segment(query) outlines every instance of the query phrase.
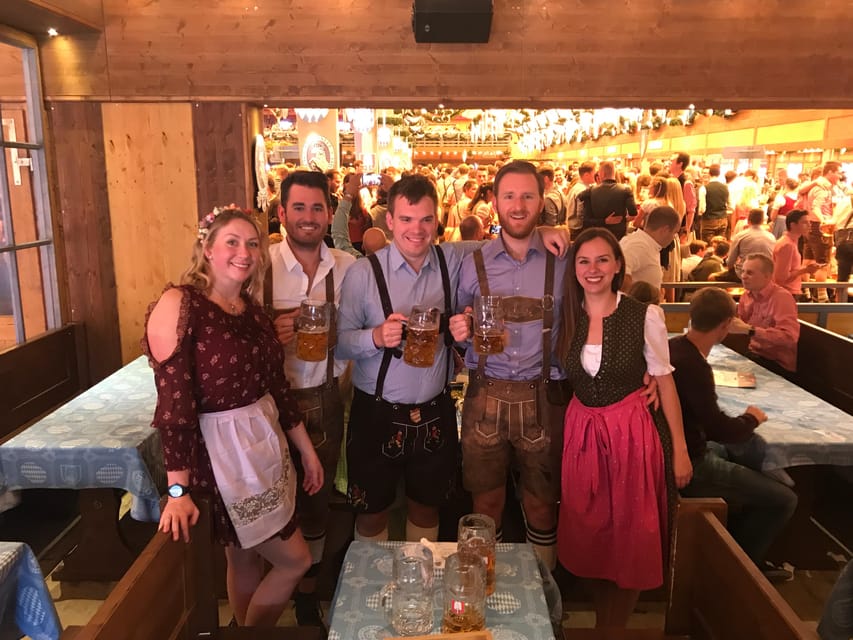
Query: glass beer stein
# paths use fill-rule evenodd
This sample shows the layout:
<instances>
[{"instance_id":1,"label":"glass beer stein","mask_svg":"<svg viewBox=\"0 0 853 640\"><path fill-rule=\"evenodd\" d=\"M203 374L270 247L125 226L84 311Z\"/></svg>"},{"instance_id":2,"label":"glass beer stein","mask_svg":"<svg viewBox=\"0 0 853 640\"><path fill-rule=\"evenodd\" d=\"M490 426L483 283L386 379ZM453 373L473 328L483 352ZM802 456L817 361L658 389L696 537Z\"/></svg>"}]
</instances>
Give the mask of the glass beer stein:
<instances>
[{"instance_id":1,"label":"glass beer stein","mask_svg":"<svg viewBox=\"0 0 853 640\"><path fill-rule=\"evenodd\" d=\"M496 554L496 532L494 520L485 514L472 513L461 517L459 521L457 538L459 551L475 554L481 556L486 566L486 597L494 593L496 580L495 574Z\"/></svg>"},{"instance_id":2,"label":"glass beer stein","mask_svg":"<svg viewBox=\"0 0 853 640\"><path fill-rule=\"evenodd\" d=\"M433 628L433 556L431 550L419 543L406 543L394 551L392 582L385 586L379 594L388 620L395 633L402 636L422 635L429 634Z\"/></svg>"},{"instance_id":3,"label":"glass beer stein","mask_svg":"<svg viewBox=\"0 0 853 640\"><path fill-rule=\"evenodd\" d=\"M438 308L414 305L409 316L406 331L406 338L403 356L405 363L411 366L424 368L431 367L434 362L438 342L439 320L440 314Z\"/></svg>"},{"instance_id":4,"label":"glass beer stein","mask_svg":"<svg viewBox=\"0 0 853 640\"><path fill-rule=\"evenodd\" d=\"M479 355L495 355L503 352L505 348L504 317L503 301L501 296L479 296L474 300L473 313L473 348L475 353Z\"/></svg>"},{"instance_id":5,"label":"glass beer stein","mask_svg":"<svg viewBox=\"0 0 853 640\"><path fill-rule=\"evenodd\" d=\"M312 362L322 361L326 359L328 348L328 335L330 323L329 305L324 301L307 299L301 302L300 314L296 321L297 340L296 351L296 357L301 360Z\"/></svg>"},{"instance_id":6,"label":"glass beer stein","mask_svg":"<svg viewBox=\"0 0 853 640\"><path fill-rule=\"evenodd\" d=\"M444 577L444 596L441 633L457 633L479 631L485 629L485 564L481 556L461 551L446 557Z\"/></svg>"}]
</instances>

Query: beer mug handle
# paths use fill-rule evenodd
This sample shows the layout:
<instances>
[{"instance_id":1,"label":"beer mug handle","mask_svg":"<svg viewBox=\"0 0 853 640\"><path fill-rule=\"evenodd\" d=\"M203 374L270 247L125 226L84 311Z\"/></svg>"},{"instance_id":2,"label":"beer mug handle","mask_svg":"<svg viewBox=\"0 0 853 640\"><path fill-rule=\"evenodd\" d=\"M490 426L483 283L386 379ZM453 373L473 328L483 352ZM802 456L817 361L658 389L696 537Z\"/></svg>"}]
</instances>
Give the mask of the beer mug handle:
<instances>
[{"instance_id":1,"label":"beer mug handle","mask_svg":"<svg viewBox=\"0 0 853 640\"><path fill-rule=\"evenodd\" d=\"M392 624L393 613L391 607L391 600L393 597L393 593L395 590L395 585L392 583L388 583L380 590L380 606L384 612L388 622Z\"/></svg>"}]
</instances>

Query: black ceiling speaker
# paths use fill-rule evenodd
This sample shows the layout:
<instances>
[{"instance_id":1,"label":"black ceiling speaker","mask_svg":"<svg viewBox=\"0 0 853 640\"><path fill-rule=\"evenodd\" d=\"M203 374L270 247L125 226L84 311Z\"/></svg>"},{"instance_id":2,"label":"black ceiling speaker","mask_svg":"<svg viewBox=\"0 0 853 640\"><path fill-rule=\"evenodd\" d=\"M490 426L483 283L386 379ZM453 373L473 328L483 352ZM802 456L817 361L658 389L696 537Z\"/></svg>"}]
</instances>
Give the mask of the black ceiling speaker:
<instances>
[{"instance_id":1,"label":"black ceiling speaker","mask_svg":"<svg viewBox=\"0 0 853 640\"><path fill-rule=\"evenodd\" d=\"M493 11L493 0L413 0L412 25L416 42L423 43L485 43L489 40Z\"/></svg>"}]
</instances>

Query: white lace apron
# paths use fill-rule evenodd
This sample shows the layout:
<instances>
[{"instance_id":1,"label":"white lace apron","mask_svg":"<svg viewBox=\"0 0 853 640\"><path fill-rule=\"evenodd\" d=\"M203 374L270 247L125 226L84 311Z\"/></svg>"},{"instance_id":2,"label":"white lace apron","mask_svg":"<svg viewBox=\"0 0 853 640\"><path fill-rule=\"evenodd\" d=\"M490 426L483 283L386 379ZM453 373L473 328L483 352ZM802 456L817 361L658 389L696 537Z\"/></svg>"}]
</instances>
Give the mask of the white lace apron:
<instances>
[{"instance_id":1,"label":"white lace apron","mask_svg":"<svg viewBox=\"0 0 853 640\"><path fill-rule=\"evenodd\" d=\"M278 421L279 414L273 398L268 393L255 403L236 409L199 415L200 426L211 462L216 483L242 548L250 548L266 540L284 528L293 516L295 509L296 475L290 456L288 444Z\"/></svg>"}]
</instances>

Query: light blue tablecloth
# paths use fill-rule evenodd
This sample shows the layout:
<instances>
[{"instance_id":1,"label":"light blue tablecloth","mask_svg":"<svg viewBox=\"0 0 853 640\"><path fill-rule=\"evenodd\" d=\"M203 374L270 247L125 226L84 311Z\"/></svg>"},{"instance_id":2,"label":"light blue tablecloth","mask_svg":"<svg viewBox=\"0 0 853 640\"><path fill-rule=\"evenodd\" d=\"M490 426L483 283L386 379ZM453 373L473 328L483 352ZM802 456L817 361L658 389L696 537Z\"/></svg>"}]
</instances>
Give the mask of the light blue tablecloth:
<instances>
[{"instance_id":1,"label":"light blue tablecloth","mask_svg":"<svg viewBox=\"0 0 853 640\"><path fill-rule=\"evenodd\" d=\"M787 467L818 464L853 466L853 417L723 345L715 345L707 359L713 369L752 372L757 380L755 389L716 386L720 407L730 415L740 415L748 405L756 405L768 415L768 420L755 431L767 443L762 468L766 471Z\"/></svg>"},{"instance_id":2,"label":"light blue tablecloth","mask_svg":"<svg viewBox=\"0 0 853 640\"><path fill-rule=\"evenodd\" d=\"M388 624L380 602L379 592L391 579L393 549L402 542L374 543L355 541L350 546L345 557L331 609L329 640L376 640L396 635ZM529 544L498 544L496 558L496 592L486 600L486 626L492 633L494 640L554 640L540 574L534 550ZM434 631L439 631L441 618L443 570L436 569L434 591Z\"/></svg>"},{"instance_id":3,"label":"light blue tablecloth","mask_svg":"<svg viewBox=\"0 0 853 640\"><path fill-rule=\"evenodd\" d=\"M1 489L58 488L78 489L115 487L128 491L134 497L130 516L139 521L157 521L159 517L159 487L165 487L165 474L158 432L150 426L156 403L156 392L153 373L144 357L140 357L61 407L0 446Z\"/></svg>"},{"instance_id":4,"label":"light blue tablecloth","mask_svg":"<svg viewBox=\"0 0 853 640\"><path fill-rule=\"evenodd\" d=\"M51 597L47 589L37 561L28 545L18 542L0 542L0 640L18 640L24 633L34 640L58 640L61 632L61 626Z\"/></svg>"}]
</instances>

